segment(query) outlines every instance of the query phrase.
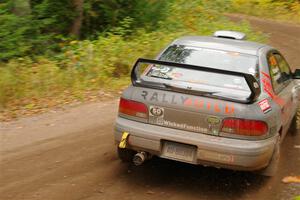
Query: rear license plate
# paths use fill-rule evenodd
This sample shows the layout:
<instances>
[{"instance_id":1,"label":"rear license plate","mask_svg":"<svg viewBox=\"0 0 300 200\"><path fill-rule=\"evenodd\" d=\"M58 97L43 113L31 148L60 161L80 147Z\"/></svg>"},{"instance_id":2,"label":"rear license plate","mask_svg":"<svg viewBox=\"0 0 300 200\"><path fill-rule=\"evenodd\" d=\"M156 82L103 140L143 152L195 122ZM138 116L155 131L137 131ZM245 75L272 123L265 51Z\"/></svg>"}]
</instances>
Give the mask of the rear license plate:
<instances>
[{"instance_id":1,"label":"rear license plate","mask_svg":"<svg viewBox=\"0 0 300 200\"><path fill-rule=\"evenodd\" d=\"M184 161L191 162L192 162L195 160L195 156L197 151L197 147L195 146L178 143L166 141L163 143L163 147L162 156L167 158Z\"/></svg>"}]
</instances>

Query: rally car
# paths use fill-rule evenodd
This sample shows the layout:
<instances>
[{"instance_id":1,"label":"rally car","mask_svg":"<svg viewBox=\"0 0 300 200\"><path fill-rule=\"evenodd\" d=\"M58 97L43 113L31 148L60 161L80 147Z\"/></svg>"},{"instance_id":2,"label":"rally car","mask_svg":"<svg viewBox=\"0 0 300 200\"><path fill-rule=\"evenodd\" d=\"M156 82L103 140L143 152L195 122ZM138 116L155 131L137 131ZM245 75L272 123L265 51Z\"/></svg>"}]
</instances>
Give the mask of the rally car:
<instances>
[{"instance_id":1,"label":"rally car","mask_svg":"<svg viewBox=\"0 0 300 200\"><path fill-rule=\"evenodd\" d=\"M116 120L114 134L119 157L122 161L133 161L137 166L153 156L189 163L236 170L257 171L264 175L270 176L274 175L280 156L280 144L291 125L296 123L296 112L300 97L299 83L300 73L299 68L292 73L288 63L279 51L268 45L247 41L244 33L229 31L217 31L211 37L197 36L182 37L174 41L163 50L154 60L139 58L133 67L131 75L132 83L123 93L120 99L118 116Z\"/></svg>"}]
</instances>

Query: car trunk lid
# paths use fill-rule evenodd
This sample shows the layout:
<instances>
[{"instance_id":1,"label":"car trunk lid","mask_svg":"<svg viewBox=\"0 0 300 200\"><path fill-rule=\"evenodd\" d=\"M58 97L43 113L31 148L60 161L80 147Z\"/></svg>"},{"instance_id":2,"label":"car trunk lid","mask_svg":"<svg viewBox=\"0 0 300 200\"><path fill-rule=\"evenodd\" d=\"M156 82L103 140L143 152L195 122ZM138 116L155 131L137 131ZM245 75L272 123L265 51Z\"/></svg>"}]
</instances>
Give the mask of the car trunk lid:
<instances>
[{"instance_id":1,"label":"car trunk lid","mask_svg":"<svg viewBox=\"0 0 300 200\"><path fill-rule=\"evenodd\" d=\"M218 135L222 124L222 120L227 117L235 117L235 114L238 110L243 109L239 103L229 102L222 100L213 99L206 97L185 94L169 91L165 91L147 88L135 87L131 98L148 106L148 123L156 125L196 132L208 134Z\"/></svg>"}]
</instances>

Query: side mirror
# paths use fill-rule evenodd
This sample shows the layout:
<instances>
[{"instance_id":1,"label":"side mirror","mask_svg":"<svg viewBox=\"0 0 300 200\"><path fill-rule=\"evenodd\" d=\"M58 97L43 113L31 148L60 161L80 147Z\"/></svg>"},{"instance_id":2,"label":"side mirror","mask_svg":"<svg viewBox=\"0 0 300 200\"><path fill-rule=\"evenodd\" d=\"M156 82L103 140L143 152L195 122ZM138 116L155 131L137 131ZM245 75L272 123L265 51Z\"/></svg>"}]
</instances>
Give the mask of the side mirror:
<instances>
[{"instance_id":1,"label":"side mirror","mask_svg":"<svg viewBox=\"0 0 300 200\"><path fill-rule=\"evenodd\" d=\"M296 69L293 74L293 79L300 79L300 69Z\"/></svg>"}]
</instances>

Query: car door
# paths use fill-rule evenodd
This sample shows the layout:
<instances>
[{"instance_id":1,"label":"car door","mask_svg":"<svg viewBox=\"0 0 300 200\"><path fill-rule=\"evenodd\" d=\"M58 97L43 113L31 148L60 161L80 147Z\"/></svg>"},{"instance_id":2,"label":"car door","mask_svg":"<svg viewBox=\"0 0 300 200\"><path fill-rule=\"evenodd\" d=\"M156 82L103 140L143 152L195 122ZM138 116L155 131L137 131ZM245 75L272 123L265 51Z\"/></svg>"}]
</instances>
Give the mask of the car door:
<instances>
[{"instance_id":1,"label":"car door","mask_svg":"<svg viewBox=\"0 0 300 200\"><path fill-rule=\"evenodd\" d=\"M268 58L269 69L272 82L273 90L275 94L273 100L280 106L281 110L282 132L283 136L285 135L289 127L290 122L292 117L295 110L295 99L293 99L293 93L294 85L292 79L290 67L282 55L277 51L274 51L269 53Z\"/></svg>"}]
</instances>

